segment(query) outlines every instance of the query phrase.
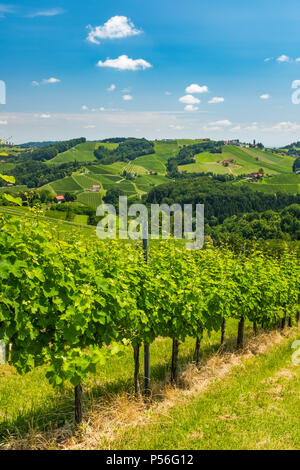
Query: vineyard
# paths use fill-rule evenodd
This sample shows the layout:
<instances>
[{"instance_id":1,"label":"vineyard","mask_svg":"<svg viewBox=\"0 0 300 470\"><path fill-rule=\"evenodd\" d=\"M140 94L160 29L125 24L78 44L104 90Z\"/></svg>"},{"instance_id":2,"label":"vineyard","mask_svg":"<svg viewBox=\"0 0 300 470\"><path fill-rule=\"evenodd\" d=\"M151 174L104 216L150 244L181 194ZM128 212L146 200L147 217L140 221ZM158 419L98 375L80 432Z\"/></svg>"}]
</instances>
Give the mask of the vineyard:
<instances>
[{"instance_id":1,"label":"vineyard","mask_svg":"<svg viewBox=\"0 0 300 470\"><path fill-rule=\"evenodd\" d=\"M132 365L134 389L137 396L141 393L140 349L143 344L150 345L158 338L172 338L171 382L175 385L178 378L178 358L181 344L188 339L195 338L195 364L199 366L202 336L207 333L220 332L221 346L225 343L227 322L236 319L238 323L237 348L243 348L245 322L251 322L255 333L258 328L284 328L287 323L290 327L299 320L299 261L296 254L286 253L277 258L252 250L244 254L235 255L229 250L210 247L200 251L188 251L176 242L151 242L149 264L145 260L141 242L97 241L69 233L67 240L59 237L54 227L37 219L25 221L2 215L0 239L1 258L0 339L6 344L8 360L22 375L43 364L47 369L47 378L54 387L70 383L75 389L75 419L78 424L82 421L82 409L81 405L82 385L87 378L114 356L123 354L125 349L133 347ZM146 394L150 394L151 381L146 388Z\"/></svg>"}]
</instances>

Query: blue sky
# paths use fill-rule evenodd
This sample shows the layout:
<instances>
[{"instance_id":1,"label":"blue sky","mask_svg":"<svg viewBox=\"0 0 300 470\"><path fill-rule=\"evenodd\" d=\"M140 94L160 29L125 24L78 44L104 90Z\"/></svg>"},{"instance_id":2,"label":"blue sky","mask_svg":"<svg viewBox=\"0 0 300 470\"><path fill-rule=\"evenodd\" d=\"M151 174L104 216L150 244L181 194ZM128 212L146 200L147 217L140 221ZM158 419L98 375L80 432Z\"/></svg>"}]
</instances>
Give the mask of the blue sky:
<instances>
[{"instance_id":1,"label":"blue sky","mask_svg":"<svg viewBox=\"0 0 300 470\"><path fill-rule=\"evenodd\" d=\"M119 135L155 138L190 137L232 138L261 140L267 145L278 145L300 139L300 105L295 104L300 77L300 3L295 0L254 0L247 2L232 0L212 0L208 2L196 0L143 0L101 0L59 0L32 1L0 2L1 80L5 81L7 89L6 104L0 104L0 137L13 137L14 142L70 138L84 135L90 140ZM296 93L296 97L292 103L292 93Z\"/></svg>"}]
</instances>

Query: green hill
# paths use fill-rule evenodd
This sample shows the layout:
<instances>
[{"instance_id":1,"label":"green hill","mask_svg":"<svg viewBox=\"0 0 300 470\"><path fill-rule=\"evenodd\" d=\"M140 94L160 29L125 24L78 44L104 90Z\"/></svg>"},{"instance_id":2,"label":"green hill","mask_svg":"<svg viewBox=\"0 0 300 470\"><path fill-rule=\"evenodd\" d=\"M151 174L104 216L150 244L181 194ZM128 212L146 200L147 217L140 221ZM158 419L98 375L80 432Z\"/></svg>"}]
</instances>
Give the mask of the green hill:
<instances>
[{"instance_id":1,"label":"green hill","mask_svg":"<svg viewBox=\"0 0 300 470\"><path fill-rule=\"evenodd\" d=\"M281 156L270 152L266 150L243 148L229 145L224 147L221 154L213 154L206 152L196 155L196 159L195 163L179 166L180 171L189 173L198 172L212 172L216 174L231 174L235 176L257 172L261 167L265 173L274 175L283 173L292 175L292 169L294 158L287 156ZM228 166L224 166L221 162L225 160L233 160L233 163L229 163Z\"/></svg>"},{"instance_id":2,"label":"green hill","mask_svg":"<svg viewBox=\"0 0 300 470\"><path fill-rule=\"evenodd\" d=\"M59 154L53 159L48 161L46 165L59 165L77 161L81 163L86 162L86 166L64 178L53 181L44 185L41 189L48 189L54 194L69 192L74 194L78 202L95 207L99 204L107 190L116 187L129 196L141 195L149 192L153 187L171 181L167 174L168 160L177 156L179 150L190 145L201 144L198 140L181 139L177 140L154 141L154 153L140 156L130 161L117 161L111 164L102 164L94 157L94 150L100 146L112 150L118 147L118 143L103 143L89 142L81 143L65 152ZM182 173L211 173L219 175L230 175L244 178L232 184L244 184L257 191L268 193L282 192L292 194L300 192L300 176L293 173L292 169L295 159L287 155L283 156L266 149L250 148L231 145L222 145L222 153L211 153L207 151L194 155L195 162L179 166L178 170ZM264 173L264 177L259 180L251 180L249 175L261 169ZM92 189L93 185L100 185L100 193L94 193L87 191Z\"/></svg>"},{"instance_id":3,"label":"green hill","mask_svg":"<svg viewBox=\"0 0 300 470\"><path fill-rule=\"evenodd\" d=\"M55 157L47 162L49 164L59 164L76 161L81 162L87 162L96 160L94 153L97 144L93 142L85 142L78 145L64 152L59 154Z\"/></svg>"}]
</instances>

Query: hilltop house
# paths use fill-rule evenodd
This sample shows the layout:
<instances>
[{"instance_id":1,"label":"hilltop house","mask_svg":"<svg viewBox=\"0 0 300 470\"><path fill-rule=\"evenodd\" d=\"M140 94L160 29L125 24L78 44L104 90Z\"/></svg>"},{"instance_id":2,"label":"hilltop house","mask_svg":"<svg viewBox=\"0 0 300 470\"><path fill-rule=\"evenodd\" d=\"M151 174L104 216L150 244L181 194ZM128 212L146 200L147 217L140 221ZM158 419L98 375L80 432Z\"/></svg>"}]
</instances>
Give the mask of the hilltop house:
<instances>
[{"instance_id":1,"label":"hilltop house","mask_svg":"<svg viewBox=\"0 0 300 470\"><path fill-rule=\"evenodd\" d=\"M55 199L56 203L60 204L60 203L64 202L65 198L64 195L57 195Z\"/></svg>"},{"instance_id":2,"label":"hilltop house","mask_svg":"<svg viewBox=\"0 0 300 470\"><path fill-rule=\"evenodd\" d=\"M234 163L234 159L229 159L222 161L223 166L227 165L225 164L230 164Z\"/></svg>"},{"instance_id":3,"label":"hilltop house","mask_svg":"<svg viewBox=\"0 0 300 470\"><path fill-rule=\"evenodd\" d=\"M223 161L221 160L217 161L218 164L222 164L224 166L229 166L227 165L232 164L234 163L234 159L228 159L224 160Z\"/></svg>"},{"instance_id":4,"label":"hilltop house","mask_svg":"<svg viewBox=\"0 0 300 470\"><path fill-rule=\"evenodd\" d=\"M252 180L253 181L258 180L258 179L263 177L264 175L262 173L254 172L250 174L250 176Z\"/></svg>"}]
</instances>

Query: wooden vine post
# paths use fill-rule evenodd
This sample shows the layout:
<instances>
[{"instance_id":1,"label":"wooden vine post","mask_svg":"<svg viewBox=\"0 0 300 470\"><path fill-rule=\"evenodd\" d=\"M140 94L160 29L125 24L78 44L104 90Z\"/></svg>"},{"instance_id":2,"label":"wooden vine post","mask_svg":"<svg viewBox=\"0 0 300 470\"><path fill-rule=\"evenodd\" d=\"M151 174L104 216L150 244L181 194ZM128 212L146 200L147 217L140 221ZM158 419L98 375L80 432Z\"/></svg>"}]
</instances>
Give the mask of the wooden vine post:
<instances>
[{"instance_id":1,"label":"wooden vine post","mask_svg":"<svg viewBox=\"0 0 300 470\"><path fill-rule=\"evenodd\" d=\"M80 425L82 422L83 411L82 408L82 384L80 383L75 387L74 392L75 390L75 421L76 425Z\"/></svg>"},{"instance_id":2,"label":"wooden vine post","mask_svg":"<svg viewBox=\"0 0 300 470\"><path fill-rule=\"evenodd\" d=\"M200 359L200 349L201 341L203 337L203 333L204 329L202 328L200 328L200 335L196 338L195 353L195 361L197 368L199 367Z\"/></svg>"},{"instance_id":3,"label":"wooden vine post","mask_svg":"<svg viewBox=\"0 0 300 470\"><path fill-rule=\"evenodd\" d=\"M238 327L237 346L237 348L242 349L244 346L244 333L245 319L243 315L242 316L239 322ZM242 248L242 255L245 256L245 246L243 243ZM243 269L245 272L245 267L244 262L243 260Z\"/></svg>"},{"instance_id":4,"label":"wooden vine post","mask_svg":"<svg viewBox=\"0 0 300 470\"><path fill-rule=\"evenodd\" d=\"M144 345L144 393L146 397L149 397L151 393L150 386L150 345L146 343ZM145 221L143 225L143 247L145 260L148 265L149 262L149 234L148 221Z\"/></svg>"},{"instance_id":5,"label":"wooden vine post","mask_svg":"<svg viewBox=\"0 0 300 470\"><path fill-rule=\"evenodd\" d=\"M134 371L134 382L135 392L135 396L138 397L140 396L140 383L139 379L140 365L139 357L140 355L140 344L136 344L138 345L134 346L134 366L135 364Z\"/></svg>"},{"instance_id":6,"label":"wooden vine post","mask_svg":"<svg viewBox=\"0 0 300 470\"><path fill-rule=\"evenodd\" d=\"M172 385L176 385L178 377L178 360L179 346L179 342L177 339L173 339L172 348L172 356L171 375L171 381Z\"/></svg>"},{"instance_id":7,"label":"wooden vine post","mask_svg":"<svg viewBox=\"0 0 300 470\"><path fill-rule=\"evenodd\" d=\"M222 322L221 329L221 348L225 347L224 346L225 340L226 324L226 320L224 317Z\"/></svg>"}]
</instances>

